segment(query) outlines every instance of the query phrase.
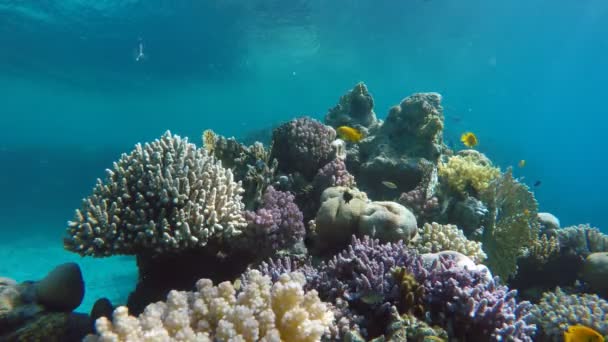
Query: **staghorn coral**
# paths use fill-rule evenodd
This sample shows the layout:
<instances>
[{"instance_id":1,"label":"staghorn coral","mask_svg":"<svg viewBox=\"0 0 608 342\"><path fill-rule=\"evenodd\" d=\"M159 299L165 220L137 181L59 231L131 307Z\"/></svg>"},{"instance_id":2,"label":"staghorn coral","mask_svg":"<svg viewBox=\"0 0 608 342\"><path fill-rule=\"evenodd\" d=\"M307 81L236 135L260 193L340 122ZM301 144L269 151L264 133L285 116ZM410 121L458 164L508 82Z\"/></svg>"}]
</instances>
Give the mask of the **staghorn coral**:
<instances>
[{"instance_id":1,"label":"staghorn coral","mask_svg":"<svg viewBox=\"0 0 608 342\"><path fill-rule=\"evenodd\" d=\"M70 222L64 244L66 249L80 254L102 257L116 254L161 253L168 251L177 251L204 246L212 239L220 240L237 235L246 225L242 212L241 194L243 190L239 183L234 182L232 172L203 150L167 131L161 138L143 145L138 144L129 155L123 154L118 162L114 163L113 170L108 170L108 178L104 181L98 180L92 194L83 201L82 209L76 210L75 219Z\"/></svg>"},{"instance_id":2,"label":"staghorn coral","mask_svg":"<svg viewBox=\"0 0 608 342\"><path fill-rule=\"evenodd\" d=\"M471 189L474 191L473 196L477 193L485 190L489 187L491 182L500 176L500 170L492 166L484 155L479 156L471 153L465 155L458 155L450 157L446 163L440 163L438 170L439 176L445 179L450 188L462 195L469 193Z\"/></svg>"},{"instance_id":3,"label":"staghorn coral","mask_svg":"<svg viewBox=\"0 0 608 342\"><path fill-rule=\"evenodd\" d=\"M476 263L482 263L488 255L483 251L481 242L472 241L468 240L463 233L457 226L448 224L442 225L434 222L425 224L418 230L420 238L412 242L411 246L418 250L419 253L435 253L448 250L459 252L471 258Z\"/></svg>"},{"instance_id":4,"label":"staghorn coral","mask_svg":"<svg viewBox=\"0 0 608 342\"><path fill-rule=\"evenodd\" d=\"M451 258L440 258L427 268L423 282L425 289L427 304L431 321L446 328L451 340L490 341L531 341L536 330L535 326L527 323L531 306L529 302L516 302L517 291L509 290L506 286L498 285L498 278L490 279L485 275L486 271L481 271L459 267Z\"/></svg>"},{"instance_id":5,"label":"staghorn coral","mask_svg":"<svg viewBox=\"0 0 608 342\"><path fill-rule=\"evenodd\" d=\"M564 332L571 325L580 324L591 328L608 338L608 302L600 298L596 295L584 294L567 294L558 287L554 292L545 292L539 304L533 306L531 311L532 315L528 319L528 321L535 324L540 328L542 335L552 340L561 341Z\"/></svg>"},{"instance_id":6,"label":"staghorn coral","mask_svg":"<svg viewBox=\"0 0 608 342\"><path fill-rule=\"evenodd\" d=\"M537 215L538 204L527 186L514 179L512 175L512 170L508 169L502 177L495 179L480 195L482 201L487 204L489 212L484 223L484 229L481 241L488 256L487 264L494 274L506 280L517 271L517 259L521 256L527 254L527 248L535 243L538 237L540 228Z\"/></svg>"},{"instance_id":7,"label":"staghorn coral","mask_svg":"<svg viewBox=\"0 0 608 342\"><path fill-rule=\"evenodd\" d=\"M245 217L249 225L244 233L237 240L245 244L246 247L254 249L263 254L269 252L275 252L278 250L292 247L297 243L302 242L305 234L305 230L302 213L294 202L294 196L288 192L279 191L269 186L264 194L262 201L262 206L255 211L245 211Z\"/></svg>"},{"instance_id":8,"label":"staghorn coral","mask_svg":"<svg viewBox=\"0 0 608 342\"><path fill-rule=\"evenodd\" d=\"M246 275L247 283L237 289L229 282L223 282L214 287L209 279L201 279L196 283L196 292L171 291L167 297L167 301L150 304L139 317L129 316L127 307L119 307L114 312L112 321L104 317L96 321L97 336L90 335L84 340L90 342L111 340L116 341L225 341L230 340L247 342L260 341L291 341L298 342L319 341L323 335L329 333L329 328L334 322L333 314L326 304L320 301L316 291L304 291L303 287L306 281L303 275L299 273L282 274L273 284L269 277L251 269Z\"/></svg>"},{"instance_id":9,"label":"staghorn coral","mask_svg":"<svg viewBox=\"0 0 608 342\"><path fill-rule=\"evenodd\" d=\"M584 258L591 253L596 252L603 252L608 251L608 235L602 233L599 229L591 227L589 224L583 224L585 225L572 226L557 230L557 235L562 251L568 251Z\"/></svg>"},{"instance_id":10,"label":"staghorn coral","mask_svg":"<svg viewBox=\"0 0 608 342\"><path fill-rule=\"evenodd\" d=\"M302 117L290 121L280 126L273 131L273 146L270 158L277 158L280 170L286 173L293 173L298 172L304 176L307 180L312 180L318 170L329 162L336 156L332 144L336 137L336 133L334 129L329 126L326 126L314 119L307 117Z\"/></svg>"}]
</instances>

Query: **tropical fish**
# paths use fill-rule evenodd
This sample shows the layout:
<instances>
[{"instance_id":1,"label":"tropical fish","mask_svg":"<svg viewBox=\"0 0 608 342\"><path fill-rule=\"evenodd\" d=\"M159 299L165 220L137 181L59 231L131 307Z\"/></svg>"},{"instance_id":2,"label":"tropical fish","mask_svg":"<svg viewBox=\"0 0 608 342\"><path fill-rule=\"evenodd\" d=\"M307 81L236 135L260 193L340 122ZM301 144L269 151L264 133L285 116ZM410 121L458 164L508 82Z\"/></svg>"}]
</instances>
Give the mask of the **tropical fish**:
<instances>
[{"instance_id":1,"label":"tropical fish","mask_svg":"<svg viewBox=\"0 0 608 342\"><path fill-rule=\"evenodd\" d=\"M395 183L388 181L382 181L382 184L388 188L391 189L397 189L397 185Z\"/></svg>"},{"instance_id":2,"label":"tropical fish","mask_svg":"<svg viewBox=\"0 0 608 342\"><path fill-rule=\"evenodd\" d=\"M360 299L363 303L370 305L378 304L382 302L384 300L384 296L380 293L378 292L372 291L361 296Z\"/></svg>"},{"instance_id":3,"label":"tropical fish","mask_svg":"<svg viewBox=\"0 0 608 342\"><path fill-rule=\"evenodd\" d=\"M348 126L341 126L336 129L337 134L340 138L346 141L356 143L362 140L363 138L363 133L359 130L355 128Z\"/></svg>"},{"instance_id":4,"label":"tropical fish","mask_svg":"<svg viewBox=\"0 0 608 342\"><path fill-rule=\"evenodd\" d=\"M538 180L532 185L535 187L537 187L541 185L543 183L539 180Z\"/></svg>"},{"instance_id":5,"label":"tropical fish","mask_svg":"<svg viewBox=\"0 0 608 342\"><path fill-rule=\"evenodd\" d=\"M564 332L564 342L604 342L603 336L595 330L586 326L581 325L577 325L569 326L567 331Z\"/></svg>"},{"instance_id":6,"label":"tropical fish","mask_svg":"<svg viewBox=\"0 0 608 342\"><path fill-rule=\"evenodd\" d=\"M526 160L523 159L518 162L518 166L521 168L525 167L526 163Z\"/></svg>"},{"instance_id":7,"label":"tropical fish","mask_svg":"<svg viewBox=\"0 0 608 342\"><path fill-rule=\"evenodd\" d=\"M461 135L461 142L467 147L471 148L476 146L477 144L478 146L478 140L475 134L471 132L466 132Z\"/></svg>"}]
</instances>

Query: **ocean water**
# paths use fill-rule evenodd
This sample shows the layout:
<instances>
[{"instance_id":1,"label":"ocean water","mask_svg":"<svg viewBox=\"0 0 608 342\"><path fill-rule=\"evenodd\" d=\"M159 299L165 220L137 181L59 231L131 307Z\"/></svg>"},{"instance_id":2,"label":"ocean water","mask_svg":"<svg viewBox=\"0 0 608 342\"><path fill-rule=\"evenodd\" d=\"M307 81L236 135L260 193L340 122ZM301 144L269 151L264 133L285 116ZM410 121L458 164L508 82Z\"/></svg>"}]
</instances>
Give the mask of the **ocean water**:
<instances>
[{"instance_id":1,"label":"ocean water","mask_svg":"<svg viewBox=\"0 0 608 342\"><path fill-rule=\"evenodd\" d=\"M137 273L132 258L84 259L62 250L62 238L68 221L105 169L136 143L153 140L169 129L199 145L202 131L208 127L223 135L242 137L297 116L308 115L320 119L354 83L364 80L374 97L376 114L384 119L390 107L414 92L436 91L442 94L446 117L446 141L456 144L462 131L474 131L481 141L478 148L503 169L525 158L527 165L514 173L530 185L541 180L541 186L533 188L542 210L555 214L564 226L587 222L608 233L608 219L605 213L608 113L605 105L608 80L608 3L600 0L562 1L534 0L333 0L230 0L16 1L0 0L0 258L0 275L22 280L40 278L57 263L77 260L83 268L88 291L81 310L86 313L96 297L107 296L120 303L135 284ZM145 57L137 60L140 47Z\"/></svg>"}]
</instances>

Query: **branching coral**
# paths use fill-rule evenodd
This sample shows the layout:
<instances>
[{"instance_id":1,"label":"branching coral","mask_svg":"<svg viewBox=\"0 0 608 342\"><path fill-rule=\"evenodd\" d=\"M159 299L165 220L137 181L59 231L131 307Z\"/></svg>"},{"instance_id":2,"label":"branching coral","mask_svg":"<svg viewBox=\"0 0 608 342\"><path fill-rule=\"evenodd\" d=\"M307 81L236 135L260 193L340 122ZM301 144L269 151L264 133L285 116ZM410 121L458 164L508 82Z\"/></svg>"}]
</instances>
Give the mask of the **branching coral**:
<instances>
[{"instance_id":1,"label":"branching coral","mask_svg":"<svg viewBox=\"0 0 608 342\"><path fill-rule=\"evenodd\" d=\"M442 258L428 269L423 281L430 316L433 322L447 328L449 336L458 340L483 341L532 341L532 337L536 332L535 326L527 323L531 304L527 302L517 303L516 299L517 291L508 288L497 284L497 279L487 279L483 271L464 269L456 266L452 260Z\"/></svg>"},{"instance_id":2,"label":"branching coral","mask_svg":"<svg viewBox=\"0 0 608 342\"><path fill-rule=\"evenodd\" d=\"M489 214L486 219L484 231L481 239L488 258L487 264L495 275L497 275L506 280L517 271L517 259L527 253L527 248L536 242L540 228L537 215L537 209L538 205L533 195L526 186L513 178L511 169L508 169L503 176L491 182L481 194L481 200L488 205Z\"/></svg>"},{"instance_id":3,"label":"branching coral","mask_svg":"<svg viewBox=\"0 0 608 342\"><path fill-rule=\"evenodd\" d=\"M242 182L245 190L243 196L248 208L260 203L265 190L274 180L278 162L274 159L270 159L270 151L264 148L263 144L259 142L255 142L250 146L246 146L240 143L234 138L226 138L217 134L210 130L205 130L202 139L206 150L217 159L221 161L223 166L229 168L233 171L235 179Z\"/></svg>"},{"instance_id":4,"label":"branching coral","mask_svg":"<svg viewBox=\"0 0 608 342\"><path fill-rule=\"evenodd\" d=\"M560 249L559 241L557 237L553 236L549 238L546 234L542 234L540 238L534 241L529 248L529 256L533 259L539 264L545 264L550 258L555 256L559 253Z\"/></svg>"},{"instance_id":5,"label":"branching coral","mask_svg":"<svg viewBox=\"0 0 608 342\"><path fill-rule=\"evenodd\" d=\"M600 298L596 295L584 294L575 294L569 295L559 288L552 292L548 292L544 293L540 303L533 307L531 317L527 320L538 325L544 335L552 339L561 339L565 330L571 325L581 324L597 331L608 339L608 302Z\"/></svg>"},{"instance_id":6,"label":"branching coral","mask_svg":"<svg viewBox=\"0 0 608 342\"><path fill-rule=\"evenodd\" d=\"M246 274L247 284L237 289L229 282L224 282L214 287L209 279L202 279L197 282L195 292L171 291L167 297L167 301L150 304L139 317L129 316L127 307L119 307L114 312L112 322L104 317L97 320L96 325L98 336L89 336L84 340L89 342L102 341L215 341L283 341L306 342L319 341L323 335L329 333L329 328L334 322L333 315L327 304L320 301L316 291L304 291L303 287L306 281L301 273L282 274L273 284L268 276L263 276L259 271L251 270Z\"/></svg>"},{"instance_id":7,"label":"branching coral","mask_svg":"<svg viewBox=\"0 0 608 342\"><path fill-rule=\"evenodd\" d=\"M304 117L292 120L280 126L273 131L273 146L270 159L275 158L279 161L279 170L289 173L298 172L303 175L306 179L310 180L314 177L318 170L334 158L334 150L331 144L336 139L336 133L334 129L308 117Z\"/></svg>"},{"instance_id":8,"label":"branching coral","mask_svg":"<svg viewBox=\"0 0 608 342\"><path fill-rule=\"evenodd\" d=\"M438 171L440 177L445 178L449 186L460 194L465 194L469 193L471 189L477 193L487 189L492 181L500 176L500 170L488 163L483 161L488 158L482 158L474 154L468 154L466 155L458 155L450 157L446 163L440 163Z\"/></svg>"},{"instance_id":9,"label":"branching coral","mask_svg":"<svg viewBox=\"0 0 608 342\"><path fill-rule=\"evenodd\" d=\"M349 173L343 159L337 158L320 168L313 181L313 186L316 192L320 194L324 190L327 188L336 186L354 188L356 185L354 177Z\"/></svg>"},{"instance_id":10,"label":"branching coral","mask_svg":"<svg viewBox=\"0 0 608 342\"><path fill-rule=\"evenodd\" d=\"M262 201L262 205L256 212L248 211L244 213L248 223L248 227L238 240L242 241L247 246L262 253L288 248L303 240L305 234L305 230L302 213L294 202L294 196L288 192L279 191L269 186L264 194Z\"/></svg>"},{"instance_id":11,"label":"branching coral","mask_svg":"<svg viewBox=\"0 0 608 342\"><path fill-rule=\"evenodd\" d=\"M138 144L129 155L123 154L118 162L114 163L113 170L108 170L108 178L104 181L98 180L92 195L83 200L82 208L77 211L67 230L68 236L64 240L65 248L83 255L106 256L116 254L161 253L167 251L177 251L206 245L209 240L220 240L240 234L240 229L245 227L246 223L242 214L243 204L241 200L242 186L234 181L231 170L224 168L220 162L184 139L168 132L152 143Z\"/></svg>"},{"instance_id":12,"label":"branching coral","mask_svg":"<svg viewBox=\"0 0 608 342\"><path fill-rule=\"evenodd\" d=\"M568 250L582 257L586 257L589 254L595 252L601 252L608 251L608 235L604 234L598 229L585 224L585 225L572 226L557 230L557 234L561 248Z\"/></svg>"},{"instance_id":13,"label":"branching coral","mask_svg":"<svg viewBox=\"0 0 608 342\"><path fill-rule=\"evenodd\" d=\"M482 249L482 243L468 240L457 226L453 225L442 225L434 222L431 224L427 223L421 228L419 228L419 239L413 241L411 245L418 250L419 253L435 253L448 250L459 252L471 258L476 263L480 263L486 259L487 255Z\"/></svg>"}]
</instances>

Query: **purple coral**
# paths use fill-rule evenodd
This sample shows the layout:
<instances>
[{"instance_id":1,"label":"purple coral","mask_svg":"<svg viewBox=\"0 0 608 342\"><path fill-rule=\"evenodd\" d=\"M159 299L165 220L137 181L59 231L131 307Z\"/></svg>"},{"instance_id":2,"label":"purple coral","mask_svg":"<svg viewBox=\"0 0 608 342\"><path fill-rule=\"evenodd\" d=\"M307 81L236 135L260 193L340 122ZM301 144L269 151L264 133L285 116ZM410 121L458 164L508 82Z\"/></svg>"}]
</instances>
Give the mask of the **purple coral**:
<instances>
[{"instance_id":1,"label":"purple coral","mask_svg":"<svg viewBox=\"0 0 608 342\"><path fill-rule=\"evenodd\" d=\"M419 222L428 222L433 221L433 217L439 214L440 208L438 197L434 196L427 198L426 193L422 186L419 186L414 189L406 193L402 193L398 201L401 204L411 209Z\"/></svg>"},{"instance_id":2,"label":"purple coral","mask_svg":"<svg viewBox=\"0 0 608 342\"><path fill-rule=\"evenodd\" d=\"M267 247L275 250L288 248L303 240L305 233L305 227L303 221L303 214L294 202L294 197L291 193L276 190L270 185L264 193L262 200L262 205L256 212L246 211L245 215L248 225L245 235L249 244L255 244L257 248L262 248Z\"/></svg>"},{"instance_id":3,"label":"purple coral","mask_svg":"<svg viewBox=\"0 0 608 342\"><path fill-rule=\"evenodd\" d=\"M346 168L344 160L336 158L321 168L317 173L313 181L314 187L319 193L329 187L339 186L350 187L355 187L355 180L354 176L350 174Z\"/></svg>"},{"instance_id":4,"label":"purple coral","mask_svg":"<svg viewBox=\"0 0 608 342\"><path fill-rule=\"evenodd\" d=\"M498 279L488 280L483 271L470 270L457 267L453 259L441 258L426 270L424 277L425 294L430 316L433 322L448 328L448 333L453 337L464 340L479 341L532 341L532 337L536 331L535 325L526 324L526 320L530 314L531 304L527 301L516 303L517 291L513 290L509 291L508 287L497 284Z\"/></svg>"},{"instance_id":5,"label":"purple coral","mask_svg":"<svg viewBox=\"0 0 608 342\"><path fill-rule=\"evenodd\" d=\"M277 158L280 170L290 173L294 172L298 172L308 179L312 179L315 175L317 170L329 162L333 157L333 151L330 143L336 139L336 132L331 127L323 125L321 122L308 117L304 117L292 120L280 126L273 131L273 146L271 158Z\"/></svg>"}]
</instances>

